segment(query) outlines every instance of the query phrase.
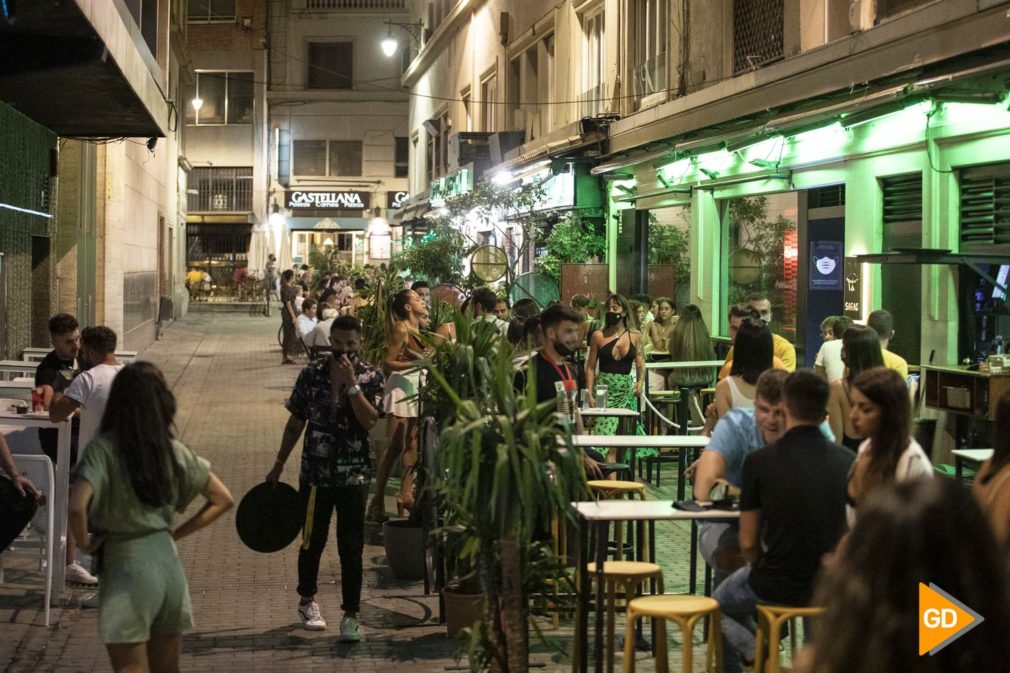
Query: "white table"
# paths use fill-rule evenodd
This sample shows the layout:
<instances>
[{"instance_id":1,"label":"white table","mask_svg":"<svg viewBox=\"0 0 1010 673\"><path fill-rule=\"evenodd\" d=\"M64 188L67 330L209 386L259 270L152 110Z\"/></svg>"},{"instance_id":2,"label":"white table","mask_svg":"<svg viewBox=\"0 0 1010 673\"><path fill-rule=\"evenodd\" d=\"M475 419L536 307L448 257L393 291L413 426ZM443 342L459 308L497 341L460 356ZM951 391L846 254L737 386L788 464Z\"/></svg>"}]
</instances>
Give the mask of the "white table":
<instances>
[{"instance_id":1,"label":"white table","mask_svg":"<svg viewBox=\"0 0 1010 673\"><path fill-rule=\"evenodd\" d=\"M979 449L957 449L952 451L955 461L955 479L960 483L962 479L963 467L965 463L970 463L979 465L992 458L994 451L990 448L983 448Z\"/></svg>"},{"instance_id":2,"label":"white table","mask_svg":"<svg viewBox=\"0 0 1010 673\"><path fill-rule=\"evenodd\" d=\"M0 377L4 380L10 380L16 377L34 377L38 364L35 362L28 362L16 360L0 360Z\"/></svg>"},{"instance_id":3,"label":"white table","mask_svg":"<svg viewBox=\"0 0 1010 673\"><path fill-rule=\"evenodd\" d=\"M692 525L691 554L691 593L696 587L697 539L695 526L698 520L739 520L740 512L733 510L711 510L696 512L675 509L670 501L660 500L599 500L573 503L579 522L579 537L577 567L579 574L579 595L573 656L573 672L578 673L588 673L588 660L587 656L589 599L590 584L587 557L590 528L596 527L596 547L594 557L596 565L596 605L594 627L595 634L594 659L596 673L602 673L604 669L603 634L603 610L605 579L603 571L608 549L608 529L611 522L649 523L649 542L650 561L655 562L654 522L659 521L690 521Z\"/></svg>"},{"instance_id":4,"label":"white table","mask_svg":"<svg viewBox=\"0 0 1010 673\"><path fill-rule=\"evenodd\" d=\"M591 408L581 408L578 413L584 418L614 418L618 419L618 429L621 434L629 435L633 435L635 431L632 423L634 419L640 418L641 414L638 410L619 408L602 408L595 407Z\"/></svg>"},{"instance_id":5,"label":"white table","mask_svg":"<svg viewBox=\"0 0 1010 673\"><path fill-rule=\"evenodd\" d=\"M30 402L31 400L31 394L34 387L33 382L24 382L0 381L0 398L8 398L24 400ZM0 411L6 412L6 410L0 409Z\"/></svg>"},{"instance_id":6,"label":"white table","mask_svg":"<svg viewBox=\"0 0 1010 673\"><path fill-rule=\"evenodd\" d=\"M71 426L69 420L57 423L50 421L47 413L39 413L17 414L0 410L0 431L7 433L12 429L33 428L54 428L58 430L57 454L57 463L55 467L55 493L47 493L47 506L52 507L56 530L46 532L51 535L55 533L54 544L54 561L52 571L53 582L52 603L57 606L64 588L65 579L69 483L71 448Z\"/></svg>"},{"instance_id":7,"label":"white table","mask_svg":"<svg viewBox=\"0 0 1010 673\"><path fill-rule=\"evenodd\" d=\"M682 449L682 458L686 458L686 449L702 449L708 446L710 438L696 435L584 435L572 435L573 445L580 448L591 447L599 447L621 449L632 449L629 463L633 480L636 473L635 469L637 458L635 448L656 448L661 452L665 449ZM687 461L682 459L678 462L679 472L678 498L683 499L684 495L683 482Z\"/></svg>"}]
</instances>

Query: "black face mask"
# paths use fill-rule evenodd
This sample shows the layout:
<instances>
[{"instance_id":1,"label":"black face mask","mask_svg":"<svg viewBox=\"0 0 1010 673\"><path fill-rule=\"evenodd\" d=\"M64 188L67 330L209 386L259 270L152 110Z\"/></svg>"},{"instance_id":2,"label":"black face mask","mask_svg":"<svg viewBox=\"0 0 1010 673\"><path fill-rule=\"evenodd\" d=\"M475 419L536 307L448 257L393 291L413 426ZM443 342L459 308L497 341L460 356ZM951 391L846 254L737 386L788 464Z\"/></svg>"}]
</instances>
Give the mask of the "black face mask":
<instances>
[{"instance_id":1,"label":"black face mask","mask_svg":"<svg viewBox=\"0 0 1010 673\"><path fill-rule=\"evenodd\" d=\"M554 341L554 347L556 351L559 355L563 357L568 357L575 351L569 347L561 341Z\"/></svg>"},{"instance_id":2,"label":"black face mask","mask_svg":"<svg viewBox=\"0 0 1010 673\"><path fill-rule=\"evenodd\" d=\"M616 325L621 321L624 316L625 315L621 313L607 311L605 315L605 322L608 327Z\"/></svg>"},{"instance_id":3,"label":"black face mask","mask_svg":"<svg viewBox=\"0 0 1010 673\"><path fill-rule=\"evenodd\" d=\"M348 359L352 362L356 361L357 355L357 351L342 351L334 349L332 354L334 361L339 362L341 356L346 355Z\"/></svg>"}]
</instances>

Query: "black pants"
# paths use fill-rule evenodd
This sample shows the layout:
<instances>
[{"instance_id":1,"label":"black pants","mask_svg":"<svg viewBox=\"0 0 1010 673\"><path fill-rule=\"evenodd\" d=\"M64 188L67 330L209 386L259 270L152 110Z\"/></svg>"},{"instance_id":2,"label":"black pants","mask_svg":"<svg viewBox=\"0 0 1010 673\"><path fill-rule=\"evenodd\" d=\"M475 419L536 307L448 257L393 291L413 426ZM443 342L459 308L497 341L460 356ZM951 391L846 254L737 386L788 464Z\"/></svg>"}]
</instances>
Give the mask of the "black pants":
<instances>
[{"instance_id":1,"label":"black pants","mask_svg":"<svg viewBox=\"0 0 1010 673\"><path fill-rule=\"evenodd\" d=\"M0 476L0 552L4 551L21 533L35 514L38 506L34 497L26 492L25 496L19 495L11 480L4 476Z\"/></svg>"},{"instance_id":2,"label":"black pants","mask_svg":"<svg viewBox=\"0 0 1010 673\"><path fill-rule=\"evenodd\" d=\"M329 488L316 486L302 485L299 491L306 508L305 522L303 528L303 541L298 558L298 594L303 597L313 597L317 592L317 583L320 560L326 543L331 516L335 509L337 516L336 531L338 552L341 564L342 606L343 611L355 612L359 611L363 571L362 566L367 490L366 486L353 486Z\"/></svg>"},{"instance_id":3,"label":"black pants","mask_svg":"<svg viewBox=\"0 0 1010 673\"><path fill-rule=\"evenodd\" d=\"M299 351L295 325L287 320L282 321L283 335L283 356L286 358L298 355Z\"/></svg>"}]
</instances>

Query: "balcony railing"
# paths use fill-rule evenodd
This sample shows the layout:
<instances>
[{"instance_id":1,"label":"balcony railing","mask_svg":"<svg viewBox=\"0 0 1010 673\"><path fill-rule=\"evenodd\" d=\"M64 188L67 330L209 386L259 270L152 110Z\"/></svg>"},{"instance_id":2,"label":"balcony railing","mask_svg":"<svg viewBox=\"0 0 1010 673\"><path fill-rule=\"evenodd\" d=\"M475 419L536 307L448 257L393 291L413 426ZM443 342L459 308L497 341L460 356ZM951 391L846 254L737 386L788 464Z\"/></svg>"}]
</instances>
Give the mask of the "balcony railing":
<instances>
[{"instance_id":1,"label":"balcony railing","mask_svg":"<svg viewBox=\"0 0 1010 673\"><path fill-rule=\"evenodd\" d=\"M579 113L580 117L591 117L600 114L606 110L606 86L603 82L582 92L578 97Z\"/></svg>"},{"instance_id":2,"label":"balcony railing","mask_svg":"<svg viewBox=\"0 0 1010 673\"><path fill-rule=\"evenodd\" d=\"M191 191L188 200L188 213L237 212L252 212L253 175L251 167L239 168L194 168L191 172L188 180Z\"/></svg>"},{"instance_id":3,"label":"balcony railing","mask_svg":"<svg viewBox=\"0 0 1010 673\"><path fill-rule=\"evenodd\" d=\"M306 0L306 7L310 10L337 10L370 11L374 10L385 11L405 11L405 0Z\"/></svg>"},{"instance_id":4,"label":"balcony railing","mask_svg":"<svg viewBox=\"0 0 1010 673\"><path fill-rule=\"evenodd\" d=\"M663 91L667 88L667 56L664 52L653 57L636 67L633 71L633 94L638 100L652 94Z\"/></svg>"}]
</instances>

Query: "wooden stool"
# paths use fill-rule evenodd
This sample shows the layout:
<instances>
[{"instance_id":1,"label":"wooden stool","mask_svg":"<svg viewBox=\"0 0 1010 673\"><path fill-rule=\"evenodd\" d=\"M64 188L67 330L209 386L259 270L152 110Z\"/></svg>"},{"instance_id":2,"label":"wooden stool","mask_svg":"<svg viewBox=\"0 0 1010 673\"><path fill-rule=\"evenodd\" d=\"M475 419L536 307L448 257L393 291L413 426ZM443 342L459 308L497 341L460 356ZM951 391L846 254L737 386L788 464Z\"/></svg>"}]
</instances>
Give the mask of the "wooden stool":
<instances>
[{"instance_id":1,"label":"wooden stool","mask_svg":"<svg viewBox=\"0 0 1010 673\"><path fill-rule=\"evenodd\" d=\"M651 579L656 580L658 592L663 593L663 579L661 567L652 563L628 561L606 561L603 568L607 592L606 642L607 652L607 671L612 672L614 668L615 652L615 636L616 592L619 585L622 587L626 603L631 600L631 597L643 583ZM595 576L597 569L596 563L588 563L588 568L591 578ZM634 642L634 631L632 627L630 637Z\"/></svg>"},{"instance_id":2,"label":"wooden stool","mask_svg":"<svg viewBox=\"0 0 1010 673\"><path fill-rule=\"evenodd\" d=\"M590 480L588 484L593 494L599 499L620 499L627 495L633 500L636 496L641 500L645 500L645 485L634 481L606 480ZM614 525L614 536L617 545L615 559L619 561L623 559L623 522L617 521Z\"/></svg>"},{"instance_id":3,"label":"wooden stool","mask_svg":"<svg viewBox=\"0 0 1010 673\"><path fill-rule=\"evenodd\" d=\"M797 618L821 616L825 610L820 607L794 607L759 604L756 607L758 618L756 636L755 673L780 673L779 654L779 646L782 626L786 621L791 623ZM790 632L791 648L794 655L796 648L796 629L791 627ZM768 642L767 656L764 649L766 637Z\"/></svg>"},{"instance_id":4,"label":"wooden stool","mask_svg":"<svg viewBox=\"0 0 1010 673\"><path fill-rule=\"evenodd\" d=\"M713 672L713 658L716 673L721 673L723 669L721 643L719 603L714 599L702 596L684 595L658 595L637 598L628 603L624 653L623 673L635 673L634 628L636 620L643 618L653 618L658 620L654 645L656 654L656 673L669 673L665 620L675 621L681 627L683 658L683 672L689 673L693 672L693 650L692 633L697 622L704 617L709 617L709 634L706 656L706 671Z\"/></svg>"}]
</instances>

